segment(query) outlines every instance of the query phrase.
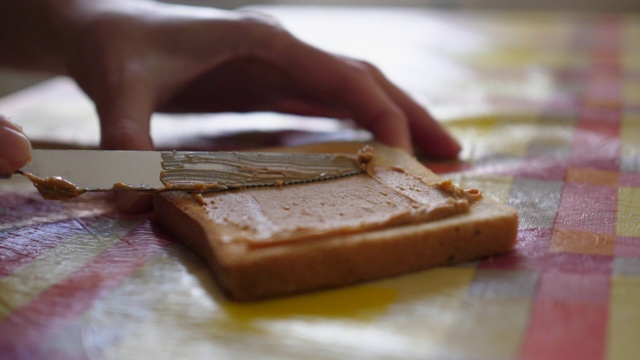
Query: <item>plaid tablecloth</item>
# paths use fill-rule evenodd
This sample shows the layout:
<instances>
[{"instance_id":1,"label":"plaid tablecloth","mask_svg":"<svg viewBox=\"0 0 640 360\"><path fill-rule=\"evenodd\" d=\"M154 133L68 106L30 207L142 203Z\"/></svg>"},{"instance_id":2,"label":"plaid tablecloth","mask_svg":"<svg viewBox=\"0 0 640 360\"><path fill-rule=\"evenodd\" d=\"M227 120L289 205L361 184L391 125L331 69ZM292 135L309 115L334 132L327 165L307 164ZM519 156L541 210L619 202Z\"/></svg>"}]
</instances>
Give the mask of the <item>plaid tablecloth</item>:
<instances>
[{"instance_id":1,"label":"plaid tablecloth","mask_svg":"<svg viewBox=\"0 0 640 360\"><path fill-rule=\"evenodd\" d=\"M519 209L520 223L517 247L513 253L451 267L445 267L345 288L250 304L236 304L223 298L203 262L179 245L153 222L150 215L126 216L116 212L106 196L86 196L69 203L43 201L24 179L0 180L0 359L274 358L523 359L632 359L640 357L640 40L640 15L501 12L448 12L416 9L292 8L267 7L296 34L320 46L370 60L432 110L465 145L461 161L452 163L425 162L429 167L465 186L473 186ZM92 146L97 142L97 125L89 103L66 79L58 79L0 101L0 110L22 124L37 143L60 146ZM229 135L238 118L227 114L204 131L188 132L204 120L189 118L180 125L183 137L203 148L231 148L301 142L362 137L363 133L331 120L308 121L262 114L242 120L263 132L247 131L247 126ZM173 140L156 127L155 139L174 147ZM159 127L176 128L173 119L155 119Z\"/></svg>"}]
</instances>

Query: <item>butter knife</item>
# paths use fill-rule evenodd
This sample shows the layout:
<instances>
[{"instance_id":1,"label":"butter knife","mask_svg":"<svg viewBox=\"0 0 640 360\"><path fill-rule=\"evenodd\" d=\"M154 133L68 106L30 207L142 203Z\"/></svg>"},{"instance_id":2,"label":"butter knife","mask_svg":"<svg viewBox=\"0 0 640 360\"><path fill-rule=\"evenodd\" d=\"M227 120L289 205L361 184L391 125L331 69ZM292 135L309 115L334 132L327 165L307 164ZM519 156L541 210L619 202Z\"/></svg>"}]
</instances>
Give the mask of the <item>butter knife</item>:
<instances>
[{"instance_id":1,"label":"butter knife","mask_svg":"<svg viewBox=\"0 0 640 360\"><path fill-rule=\"evenodd\" d=\"M290 152L230 152L134 151L70 150L32 150L32 161L16 173L29 177L44 197L55 199L67 199L78 196L85 192L119 190L152 191L163 191L176 190L200 192L258 186L275 186L329 179L357 174L363 171L355 154L300 153Z\"/></svg>"}]
</instances>

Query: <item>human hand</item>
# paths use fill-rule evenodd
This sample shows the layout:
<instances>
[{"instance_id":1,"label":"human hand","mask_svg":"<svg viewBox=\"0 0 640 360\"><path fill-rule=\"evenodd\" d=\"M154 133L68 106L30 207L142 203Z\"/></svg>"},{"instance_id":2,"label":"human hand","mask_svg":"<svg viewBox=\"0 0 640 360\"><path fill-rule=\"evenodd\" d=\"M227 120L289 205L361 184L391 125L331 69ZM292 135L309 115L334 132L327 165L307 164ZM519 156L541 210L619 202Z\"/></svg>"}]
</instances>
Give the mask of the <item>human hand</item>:
<instances>
[{"instance_id":1,"label":"human hand","mask_svg":"<svg viewBox=\"0 0 640 360\"><path fill-rule=\"evenodd\" d=\"M19 126L11 122L6 118L0 114L0 175L10 175L25 165L30 160L31 154L31 145L29 140L24 134Z\"/></svg>"},{"instance_id":2,"label":"human hand","mask_svg":"<svg viewBox=\"0 0 640 360\"><path fill-rule=\"evenodd\" d=\"M154 111L181 112L226 112L273 111L296 114L352 119L358 124L370 130L380 141L412 151L413 144L425 155L440 158L455 158L461 148L425 110L386 78L378 69L367 63L327 53L299 41L271 19L260 15L190 7L180 7L152 2L125 2L99 1L95 7L88 6L81 18L64 56L67 70L94 101L101 120L101 147L109 149L151 149L153 145L149 133L149 118Z\"/></svg>"},{"instance_id":3,"label":"human hand","mask_svg":"<svg viewBox=\"0 0 640 360\"><path fill-rule=\"evenodd\" d=\"M91 0L58 1L54 0L25 0L1 5L9 10L2 13L14 15L0 18L0 42L13 45L0 49L0 62L15 67L56 72L71 75L94 102L100 119L101 147L105 149L149 150L154 147L149 133L151 114L156 111L181 112L273 111L297 114L351 119L374 134L380 141L412 151L414 145L425 155L438 158L455 158L461 148L427 112L372 65L325 52L301 42L269 18L261 15L173 5L151 1ZM127 197L118 201L123 210L142 210L146 202ZM26 29L15 38L12 28ZM26 27L23 19L30 19Z\"/></svg>"}]
</instances>

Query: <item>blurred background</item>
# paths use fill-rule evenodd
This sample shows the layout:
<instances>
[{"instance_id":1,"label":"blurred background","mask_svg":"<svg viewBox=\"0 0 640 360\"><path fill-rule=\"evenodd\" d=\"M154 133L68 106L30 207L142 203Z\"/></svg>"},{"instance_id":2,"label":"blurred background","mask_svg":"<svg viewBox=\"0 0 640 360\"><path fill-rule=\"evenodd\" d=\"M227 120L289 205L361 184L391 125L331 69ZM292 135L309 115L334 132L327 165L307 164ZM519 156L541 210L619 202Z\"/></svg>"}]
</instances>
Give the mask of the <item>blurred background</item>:
<instances>
[{"instance_id":1,"label":"blurred background","mask_svg":"<svg viewBox=\"0 0 640 360\"><path fill-rule=\"evenodd\" d=\"M613 11L636 10L640 9L640 1L636 0L162 0L163 2L180 3L207 6L214 6L222 8L233 8L245 5L256 4L278 4L301 5L305 4L324 5L369 6L423 6L453 8L495 8L506 9L511 8L526 9L568 9L580 11L600 10L607 11Z\"/></svg>"},{"instance_id":2,"label":"blurred background","mask_svg":"<svg viewBox=\"0 0 640 360\"><path fill-rule=\"evenodd\" d=\"M231 9L251 5L323 5L356 6L380 6L413 7L458 10L462 11L469 10L517 10L580 12L637 12L640 17L640 0L163 0L161 2L202 6L208 6L225 9ZM4 96L47 79L50 75L19 72L0 67L0 97Z\"/></svg>"}]
</instances>

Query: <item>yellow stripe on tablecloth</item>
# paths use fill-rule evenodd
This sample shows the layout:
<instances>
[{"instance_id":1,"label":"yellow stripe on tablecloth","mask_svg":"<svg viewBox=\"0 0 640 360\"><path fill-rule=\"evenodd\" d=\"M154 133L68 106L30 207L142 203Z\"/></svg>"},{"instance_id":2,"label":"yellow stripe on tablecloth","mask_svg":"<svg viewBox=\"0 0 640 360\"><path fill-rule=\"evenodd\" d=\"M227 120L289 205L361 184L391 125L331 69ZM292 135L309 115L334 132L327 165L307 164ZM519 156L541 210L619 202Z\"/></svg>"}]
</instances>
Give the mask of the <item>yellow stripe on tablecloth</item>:
<instances>
[{"instance_id":1,"label":"yellow stripe on tablecloth","mask_svg":"<svg viewBox=\"0 0 640 360\"><path fill-rule=\"evenodd\" d=\"M616 360L635 359L640 353L640 343L638 340L638 334L640 334L640 300L640 277L634 276L613 276L611 280L611 285L609 309L608 337L607 352L607 359L612 360Z\"/></svg>"},{"instance_id":2,"label":"yellow stripe on tablecloth","mask_svg":"<svg viewBox=\"0 0 640 360\"><path fill-rule=\"evenodd\" d=\"M494 116L490 115L448 121L448 128L463 145L462 160L472 160L489 156L512 156L521 157L525 155L532 141L539 137L539 115L530 113Z\"/></svg>"},{"instance_id":3,"label":"yellow stripe on tablecloth","mask_svg":"<svg viewBox=\"0 0 640 360\"><path fill-rule=\"evenodd\" d=\"M14 273L0 280L0 322L12 312L34 299L43 291L61 281L88 262L97 255L120 240L120 236L127 235L141 220L127 220L102 218L88 225L83 224L86 232L78 234L72 234L58 245L24 266Z\"/></svg>"},{"instance_id":4,"label":"yellow stripe on tablecloth","mask_svg":"<svg viewBox=\"0 0 640 360\"><path fill-rule=\"evenodd\" d=\"M386 330L370 326L373 314L383 312L393 302L396 292L392 289L366 285L260 302L237 304L220 297L215 288L213 293L199 287L202 283L212 285L208 270L204 269L191 275L201 278L181 283L182 290L166 294L163 302L154 308L153 316L142 323L122 341L104 352L104 358L109 359L146 357L157 359L190 358L250 358L265 356L272 358L302 358L318 352L329 358L339 358L340 349L351 346L358 348L369 342L368 349L393 347L396 351L404 350L404 343L394 346L392 342L398 336ZM193 301L192 296L185 296L184 289L189 294L201 294L200 301ZM373 301L373 308L366 309Z\"/></svg>"},{"instance_id":5,"label":"yellow stripe on tablecloth","mask_svg":"<svg viewBox=\"0 0 640 360\"><path fill-rule=\"evenodd\" d=\"M522 113L499 117L501 121L499 127L499 131L495 132L494 136L489 140L494 154L521 157L526 155L533 141L540 142L540 119L538 114L528 113Z\"/></svg>"},{"instance_id":6,"label":"yellow stripe on tablecloth","mask_svg":"<svg viewBox=\"0 0 640 360\"><path fill-rule=\"evenodd\" d=\"M529 318L532 300L528 299L508 298L468 298L460 311L461 321L454 332L447 340L450 352L442 354L442 358L477 359L516 359L522 341L525 336Z\"/></svg>"},{"instance_id":7,"label":"yellow stripe on tablecloth","mask_svg":"<svg viewBox=\"0 0 640 360\"><path fill-rule=\"evenodd\" d=\"M640 114L636 114L629 111L625 111L622 116L622 120L620 132L621 148L621 157L630 157L639 156L640 152Z\"/></svg>"},{"instance_id":8,"label":"yellow stripe on tablecloth","mask_svg":"<svg viewBox=\"0 0 640 360\"><path fill-rule=\"evenodd\" d=\"M623 100L624 104L632 105L631 104L637 105L635 106L640 105L640 82L636 81L627 80L623 80L622 87L623 85ZM640 62L640 56L637 56L635 60L636 61Z\"/></svg>"},{"instance_id":9,"label":"yellow stripe on tablecloth","mask_svg":"<svg viewBox=\"0 0 640 360\"><path fill-rule=\"evenodd\" d=\"M513 178L511 177L488 175L474 175L470 176L463 173L456 174L452 174L451 176L443 175L445 178L449 177L462 188L472 188L481 189L483 196L489 196L494 198L503 203L506 203L509 199L509 195L511 191L513 183Z\"/></svg>"},{"instance_id":10,"label":"yellow stripe on tablecloth","mask_svg":"<svg viewBox=\"0 0 640 360\"><path fill-rule=\"evenodd\" d=\"M441 268L401 277L355 286L253 303L234 303L222 298L212 286L210 277L206 271L188 271L185 278L194 277L191 281L179 281L175 294L166 294L163 303L154 308L153 316L141 324L121 342L103 352L106 359L145 357L160 359L182 358L248 358L252 357L287 358L321 357L327 359L341 359L350 354L357 354L363 358L404 356L418 358L436 357L445 353L442 342L451 332L453 325L462 321L459 317L468 286L473 278L474 268ZM193 302L183 295L200 293L203 299L210 296L211 302L201 301Z\"/></svg>"},{"instance_id":11,"label":"yellow stripe on tablecloth","mask_svg":"<svg viewBox=\"0 0 640 360\"><path fill-rule=\"evenodd\" d=\"M538 276L536 273L526 271L491 269L477 269L473 281L468 290L467 295L459 310L458 322L447 338L448 352L441 355L443 358L478 359L512 359L517 358L521 343L525 335Z\"/></svg>"},{"instance_id":12,"label":"yellow stripe on tablecloth","mask_svg":"<svg viewBox=\"0 0 640 360\"><path fill-rule=\"evenodd\" d=\"M392 286L398 290L398 297L395 303L378 323L371 326L383 326L388 328L390 333L401 334L408 345L407 358L438 358L448 353L449 349L447 341L456 326L465 316L464 304L469 287L473 280L476 271L475 267L465 266L456 267L441 267L419 273L381 282L381 285Z\"/></svg>"},{"instance_id":13,"label":"yellow stripe on tablecloth","mask_svg":"<svg viewBox=\"0 0 640 360\"><path fill-rule=\"evenodd\" d=\"M640 188L630 187L622 187L618 189L618 201L616 230L617 236L623 236L640 237Z\"/></svg>"},{"instance_id":14,"label":"yellow stripe on tablecloth","mask_svg":"<svg viewBox=\"0 0 640 360\"><path fill-rule=\"evenodd\" d=\"M579 254L589 254L611 256L614 254L615 240L615 234L596 233L591 231L582 231L570 229L556 228L553 231L549 249L552 252L559 252Z\"/></svg>"},{"instance_id":15,"label":"yellow stripe on tablecloth","mask_svg":"<svg viewBox=\"0 0 640 360\"><path fill-rule=\"evenodd\" d=\"M637 15L633 16L627 16L628 21L625 21L622 36L622 48L621 61L624 69L630 72L633 71L640 71L640 53L638 53L638 44L640 44L640 16Z\"/></svg>"},{"instance_id":16,"label":"yellow stripe on tablecloth","mask_svg":"<svg viewBox=\"0 0 640 360\"><path fill-rule=\"evenodd\" d=\"M469 56L464 58L465 64L467 64L489 68L498 68L502 70L519 69L517 70L526 69L532 65L542 65L554 68L579 68L587 65L587 61L583 55L578 53L565 52L561 53L521 47L519 48L507 48L503 47L489 50L490 51L473 53Z\"/></svg>"}]
</instances>

